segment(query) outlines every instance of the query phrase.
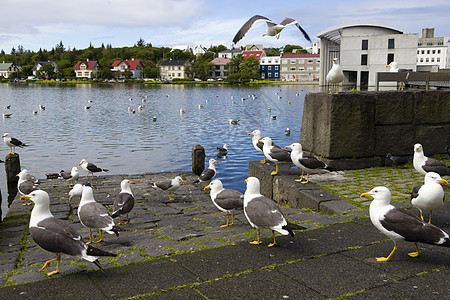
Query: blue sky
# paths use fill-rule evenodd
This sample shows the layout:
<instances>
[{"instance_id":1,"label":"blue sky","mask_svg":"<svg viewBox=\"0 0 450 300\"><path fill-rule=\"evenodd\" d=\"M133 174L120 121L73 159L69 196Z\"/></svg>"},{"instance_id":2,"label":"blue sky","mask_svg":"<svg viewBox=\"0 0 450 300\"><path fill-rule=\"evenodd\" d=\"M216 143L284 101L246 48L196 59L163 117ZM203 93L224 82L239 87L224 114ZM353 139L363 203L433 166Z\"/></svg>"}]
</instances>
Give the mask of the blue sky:
<instances>
[{"instance_id":1,"label":"blue sky","mask_svg":"<svg viewBox=\"0 0 450 300\"><path fill-rule=\"evenodd\" d=\"M405 1L384 0L370 1L363 0L323 1L287 0L277 1L269 0L249 1L227 0L223 1L189 0L68 0L61 1L49 0L0 0L2 15L0 19L0 48L9 54L13 47L21 45L27 50L37 51L41 48L49 50L62 40L65 47L81 49L88 47L91 42L96 48L102 44L110 44L114 47L132 46L141 38L155 46L203 45L207 47L222 44L230 48L232 39L242 24L255 14L263 15L278 23L287 16L296 19L313 40L317 33L332 26L347 22L360 21L378 22L393 26L402 30L406 33L421 33L422 28L435 27L435 36L450 37L450 4L449 0ZM273 37L261 37L267 26L262 22L258 22L237 45L262 44L267 47L291 44L310 46L295 26L289 26L283 31L279 40Z\"/></svg>"}]
</instances>

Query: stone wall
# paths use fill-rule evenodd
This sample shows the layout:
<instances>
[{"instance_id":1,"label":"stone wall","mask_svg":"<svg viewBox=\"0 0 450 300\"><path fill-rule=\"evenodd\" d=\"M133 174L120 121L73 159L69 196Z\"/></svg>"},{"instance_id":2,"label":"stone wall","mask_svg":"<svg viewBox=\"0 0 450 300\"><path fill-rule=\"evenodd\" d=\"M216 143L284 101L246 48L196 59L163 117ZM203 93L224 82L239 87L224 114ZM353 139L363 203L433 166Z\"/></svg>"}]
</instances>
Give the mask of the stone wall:
<instances>
[{"instance_id":1,"label":"stone wall","mask_svg":"<svg viewBox=\"0 0 450 300\"><path fill-rule=\"evenodd\" d=\"M304 106L300 141L304 150L320 156L331 166L337 169L353 169L385 165L385 153L391 153L395 155L406 156L412 160L414 143L421 143L427 156L446 153L446 146L450 146L450 91L387 91L385 92L347 92L339 94L312 93L306 94Z\"/></svg>"}]
</instances>

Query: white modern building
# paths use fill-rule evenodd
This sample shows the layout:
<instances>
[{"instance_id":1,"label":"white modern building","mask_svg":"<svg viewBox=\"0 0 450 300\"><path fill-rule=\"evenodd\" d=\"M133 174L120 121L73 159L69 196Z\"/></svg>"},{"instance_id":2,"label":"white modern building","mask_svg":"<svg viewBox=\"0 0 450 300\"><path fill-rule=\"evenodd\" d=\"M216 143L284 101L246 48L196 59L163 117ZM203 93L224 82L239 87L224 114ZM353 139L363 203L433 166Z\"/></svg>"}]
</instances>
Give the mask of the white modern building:
<instances>
[{"instance_id":1,"label":"white modern building","mask_svg":"<svg viewBox=\"0 0 450 300\"><path fill-rule=\"evenodd\" d=\"M320 55L320 68L319 85L323 86L327 86L326 76L332 65L333 58L338 58L340 64L343 69L345 77L343 85L360 88L363 87L372 87L376 85L376 72L387 72L386 65L393 61L397 62L400 68L416 71L416 63L418 39L418 34L403 34L402 30L385 24L365 22L353 22L335 26L327 29L317 34L320 39L321 50Z\"/></svg>"},{"instance_id":2,"label":"white modern building","mask_svg":"<svg viewBox=\"0 0 450 300\"><path fill-rule=\"evenodd\" d=\"M446 69L450 68L449 50L450 42L450 37L434 37L434 28L423 28L422 31L422 37L418 39L417 60L417 71L427 71L436 72L440 69Z\"/></svg>"}]
</instances>

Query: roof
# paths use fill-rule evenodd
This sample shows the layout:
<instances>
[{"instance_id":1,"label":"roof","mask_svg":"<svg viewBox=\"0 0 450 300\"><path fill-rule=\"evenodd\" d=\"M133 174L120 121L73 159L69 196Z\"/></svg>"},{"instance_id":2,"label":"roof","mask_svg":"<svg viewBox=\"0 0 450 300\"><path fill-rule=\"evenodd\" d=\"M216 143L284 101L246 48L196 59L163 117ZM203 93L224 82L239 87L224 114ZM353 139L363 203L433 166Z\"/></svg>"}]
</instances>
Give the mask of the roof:
<instances>
[{"instance_id":1,"label":"roof","mask_svg":"<svg viewBox=\"0 0 450 300\"><path fill-rule=\"evenodd\" d=\"M251 56L253 56L258 59L260 59L262 54L263 54L264 51L262 50L258 50L260 51L243 51L242 53L242 57L245 59Z\"/></svg>"},{"instance_id":2,"label":"roof","mask_svg":"<svg viewBox=\"0 0 450 300\"><path fill-rule=\"evenodd\" d=\"M145 65L139 60L117 60L113 62L112 66L118 66L121 62L125 63L128 67L129 70L132 70L137 68L137 66L141 63L144 67Z\"/></svg>"},{"instance_id":3,"label":"roof","mask_svg":"<svg viewBox=\"0 0 450 300\"><path fill-rule=\"evenodd\" d=\"M166 60L161 63L161 66L174 66L185 65L189 64L189 60Z\"/></svg>"},{"instance_id":4,"label":"roof","mask_svg":"<svg viewBox=\"0 0 450 300\"><path fill-rule=\"evenodd\" d=\"M211 61L212 64L217 65L225 65L230 62L232 61L232 60L228 58L218 57L216 58Z\"/></svg>"},{"instance_id":5,"label":"roof","mask_svg":"<svg viewBox=\"0 0 450 300\"><path fill-rule=\"evenodd\" d=\"M7 70L14 64L12 63L8 63L2 62L4 63L0 63L0 70Z\"/></svg>"},{"instance_id":6,"label":"roof","mask_svg":"<svg viewBox=\"0 0 450 300\"><path fill-rule=\"evenodd\" d=\"M89 70L93 70L96 65L97 65L97 61L78 61L76 65L75 65L73 69L75 70L79 70L80 69L80 65L84 63L86 65L86 69Z\"/></svg>"},{"instance_id":7,"label":"roof","mask_svg":"<svg viewBox=\"0 0 450 300\"><path fill-rule=\"evenodd\" d=\"M40 65L43 66L49 64L53 65L56 69L56 63L53 61L40 61L38 62L33 66L32 71L37 71L37 67Z\"/></svg>"},{"instance_id":8,"label":"roof","mask_svg":"<svg viewBox=\"0 0 450 300\"><path fill-rule=\"evenodd\" d=\"M399 33L403 33L403 31L397 28L385 24L373 22L366 22L356 21L358 22L354 22L346 23L334 26L326 29L322 31L315 35L319 38L322 38L330 40L338 44L340 44L340 40L342 32L342 30L346 28L357 27L378 27L391 30L396 31Z\"/></svg>"},{"instance_id":9,"label":"roof","mask_svg":"<svg viewBox=\"0 0 450 300\"><path fill-rule=\"evenodd\" d=\"M286 54L282 55L282 58L319 58L320 56L320 54L311 54L307 53L309 54Z\"/></svg>"},{"instance_id":10,"label":"roof","mask_svg":"<svg viewBox=\"0 0 450 300\"><path fill-rule=\"evenodd\" d=\"M227 50L220 51L219 53L240 53L243 51L239 49L235 49L229 50L227 49Z\"/></svg>"}]
</instances>

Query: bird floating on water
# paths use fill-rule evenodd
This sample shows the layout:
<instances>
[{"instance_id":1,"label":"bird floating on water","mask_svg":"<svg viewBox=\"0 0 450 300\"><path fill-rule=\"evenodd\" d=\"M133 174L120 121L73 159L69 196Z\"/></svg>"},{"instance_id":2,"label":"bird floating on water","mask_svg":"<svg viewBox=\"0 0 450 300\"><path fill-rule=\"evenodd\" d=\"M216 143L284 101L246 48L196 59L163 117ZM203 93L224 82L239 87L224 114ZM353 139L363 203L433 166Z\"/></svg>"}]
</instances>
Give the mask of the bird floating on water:
<instances>
[{"instance_id":1,"label":"bird floating on water","mask_svg":"<svg viewBox=\"0 0 450 300\"><path fill-rule=\"evenodd\" d=\"M279 40L280 33L285 27L290 25L294 25L301 31L303 35L307 40L311 42L310 38L304 29L299 25L298 21L288 17L284 19L281 23L277 24L268 18L260 15L255 15L248 20L239 30L233 39L233 43L236 44L239 42L255 23L261 21L265 21L267 25L267 29L263 36L267 35L268 36L274 36Z\"/></svg>"}]
</instances>

